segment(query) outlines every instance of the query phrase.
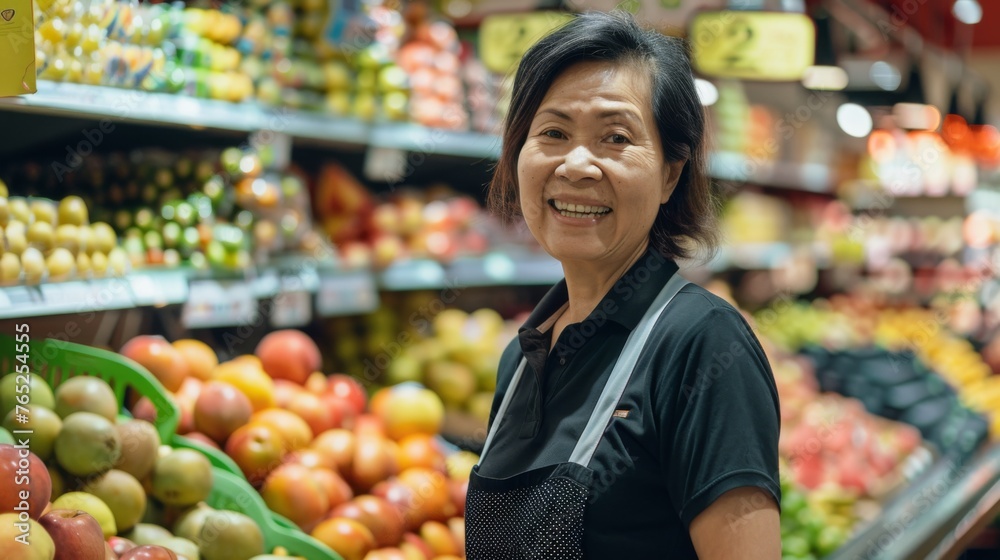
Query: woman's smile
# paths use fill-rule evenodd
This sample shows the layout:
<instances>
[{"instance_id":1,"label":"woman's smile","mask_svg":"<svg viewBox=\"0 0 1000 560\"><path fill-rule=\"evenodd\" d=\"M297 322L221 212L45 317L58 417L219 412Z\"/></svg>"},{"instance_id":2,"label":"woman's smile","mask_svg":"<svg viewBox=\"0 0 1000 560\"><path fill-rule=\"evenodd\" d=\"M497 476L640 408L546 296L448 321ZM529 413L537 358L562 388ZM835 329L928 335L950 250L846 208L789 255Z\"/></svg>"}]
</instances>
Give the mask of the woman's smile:
<instances>
[{"instance_id":1,"label":"woman's smile","mask_svg":"<svg viewBox=\"0 0 1000 560\"><path fill-rule=\"evenodd\" d=\"M598 204L578 203L572 203L561 199L551 198L548 202L551 209L556 215L566 220L567 225L585 225L596 224L613 211L610 207Z\"/></svg>"}]
</instances>

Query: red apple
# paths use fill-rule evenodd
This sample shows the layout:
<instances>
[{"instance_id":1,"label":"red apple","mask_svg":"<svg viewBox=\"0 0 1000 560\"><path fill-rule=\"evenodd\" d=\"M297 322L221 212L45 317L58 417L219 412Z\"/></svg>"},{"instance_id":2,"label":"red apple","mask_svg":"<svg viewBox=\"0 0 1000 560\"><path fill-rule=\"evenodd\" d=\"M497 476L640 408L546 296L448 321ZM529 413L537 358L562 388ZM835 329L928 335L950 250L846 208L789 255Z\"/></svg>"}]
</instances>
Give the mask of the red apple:
<instances>
[{"instance_id":1,"label":"red apple","mask_svg":"<svg viewBox=\"0 0 1000 560\"><path fill-rule=\"evenodd\" d=\"M175 392L180 389L184 380L189 375L189 367L182 354L175 349L167 340L160 336L152 335L140 335L130 340L121 348L120 353L124 356L136 362L153 374L168 391Z\"/></svg>"},{"instance_id":2,"label":"red apple","mask_svg":"<svg viewBox=\"0 0 1000 560\"><path fill-rule=\"evenodd\" d=\"M374 436L360 436L356 438L355 451L351 470L348 478L355 490L359 492L364 492L396 473L397 467L394 454L388 440L382 437Z\"/></svg>"},{"instance_id":3,"label":"red apple","mask_svg":"<svg viewBox=\"0 0 1000 560\"><path fill-rule=\"evenodd\" d=\"M331 374L328 379L328 393L345 400L350 404L355 415L359 415L364 412L367 404L367 396L364 387L354 378L345 374Z\"/></svg>"},{"instance_id":4,"label":"red apple","mask_svg":"<svg viewBox=\"0 0 1000 560\"><path fill-rule=\"evenodd\" d=\"M406 485L393 477L376 485L371 491L372 495L382 498L395 507L404 518L404 526L406 530L411 531L418 530L421 524L428 519L422 517L415 501L415 493Z\"/></svg>"},{"instance_id":5,"label":"red apple","mask_svg":"<svg viewBox=\"0 0 1000 560\"><path fill-rule=\"evenodd\" d=\"M56 552L54 560L104 560L106 556L105 542L101 527L97 520L89 514L81 510L55 509L40 517L39 521L54 542Z\"/></svg>"},{"instance_id":6,"label":"red apple","mask_svg":"<svg viewBox=\"0 0 1000 560\"><path fill-rule=\"evenodd\" d=\"M135 543L128 539L118 536L113 536L108 538L108 543L110 546L112 551L118 556L120 556L129 550L137 546Z\"/></svg>"},{"instance_id":7,"label":"red apple","mask_svg":"<svg viewBox=\"0 0 1000 560\"><path fill-rule=\"evenodd\" d=\"M52 484L50 476L46 467L39 457L25 448L20 448L7 444L0 444L0 479L3 490L0 494L0 512L25 513L32 519L37 520L43 515L43 511L51 498Z\"/></svg>"},{"instance_id":8,"label":"red apple","mask_svg":"<svg viewBox=\"0 0 1000 560\"><path fill-rule=\"evenodd\" d=\"M468 480L461 480L449 479L449 488L452 501L457 510L456 516L464 516L468 487Z\"/></svg>"},{"instance_id":9,"label":"red apple","mask_svg":"<svg viewBox=\"0 0 1000 560\"><path fill-rule=\"evenodd\" d=\"M340 517L354 519L366 526L372 533L376 540L376 546L381 547L393 546L399 543L404 533L403 518L397 509L385 500L376 496L362 495L333 509L329 514L329 518Z\"/></svg>"},{"instance_id":10,"label":"red apple","mask_svg":"<svg viewBox=\"0 0 1000 560\"><path fill-rule=\"evenodd\" d=\"M319 396L310 392L304 391L292 397L286 408L304 419L314 434L319 434L327 430L339 427L340 423L339 411L327 406Z\"/></svg>"},{"instance_id":11,"label":"red apple","mask_svg":"<svg viewBox=\"0 0 1000 560\"><path fill-rule=\"evenodd\" d=\"M269 425L261 423L251 423L236 430L229 438L225 446L225 451L240 468L251 484L256 487L260 487L272 471L280 465L286 450L284 439L280 432Z\"/></svg>"},{"instance_id":12,"label":"red apple","mask_svg":"<svg viewBox=\"0 0 1000 560\"><path fill-rule=\"evenodd\" d=\"M105 560L118 560L118 555L113 550L109 542L105 541L104 545L105 549Z\"/></svg>"},{"instance_id":13,"label":"red apple","mask_svg":"<svg viewBox=\"0 0 1000 560\"><path fill-rule=\"evenodd\" d=\"M193 412L194 425L196 430L205 434L220 444L224 443L234 431L247 423L253 413L253 407L249 398L242 392L231 384L219 381L209 381L202 389L194 403Z\"/></svg>"},{"instance_id":14,"label":"red apple","mask_svg":"<svg viewBox=\"0 0 1000 560\"><path fill-rule=\"evenodd\" d=\"M268 375L274 379L284 379L303 385L311 374L321 369L322 361L320 352L315 342L307 335L300 331L292 329L273 331L266 335L256 347L255 354L261 361L263 368Z\"/></svg>"},{"instance_id":15,"label":"red apple","mask_svg":"<svg viewBox=\"0 0 1000 560\"><path fill-rule=\"evenodd\" d=\"M403 542L401 546L404 553L410 553L411 550L416 552L423 556L423 559L430 560L434 559L434 553L428 544L422 540L419 536L413 533L406 533L403 537Z\"/></svg>"},{"instance_id":16,"label":"red apple","mask_svg":"<svg viewBox=\"0 0 1000 560\"><path fill-rule=\"evenodd\" d=\"M164 547L152 545L143 545L130 550L119 557L119 560L178 560L176 554L172 551Z\"/></svg>"},{"instance_id":17,"label":"red apple","mask_svg":"<svg viewBox=\"0 0 1000 560\"><path fill-rule=\"evenodd\" d=\"M338 396L328 391L319 395L321 401L325 407L329 409L337 421L336 427L352 430L355 423L355 418L359 415L356 411L356 405L347 399Z\"/></svg>"}]
</instances>

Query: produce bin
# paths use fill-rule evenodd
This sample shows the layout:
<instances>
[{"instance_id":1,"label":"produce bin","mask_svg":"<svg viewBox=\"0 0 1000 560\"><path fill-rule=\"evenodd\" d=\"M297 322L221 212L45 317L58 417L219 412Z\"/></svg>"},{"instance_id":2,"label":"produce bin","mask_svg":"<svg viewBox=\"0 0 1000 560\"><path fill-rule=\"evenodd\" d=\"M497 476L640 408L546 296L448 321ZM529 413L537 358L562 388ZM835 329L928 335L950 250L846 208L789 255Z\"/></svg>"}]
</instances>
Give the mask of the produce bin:
<instances>
[{"instance_id":1,"label":"produce bin","mask_svg":"<svg viewBox=\"0 0 1000 560\"><path fill-rule=\"evenodd\" d=\"M71 377L85 375L101 378L110 385L124 411L128 390L150 399L157 412L154 424L162 442L177 448L190 448L204 453L213 465L214 485L207 502L212 507L240 512L251 518L261 529L267 551L281 545L291 554L302 556L310 560L343 560L335 552L268 509L260 495L245 479L239 469L229 457L216 450L176 435L180 412L176 404L156 378L137 363L113 352L55 339L38 339L19 344L14 337L0 333L0 371L13 372L22 361L28 364L31 371L42 376L53 389Z\"/></svg>"}]
</instances>

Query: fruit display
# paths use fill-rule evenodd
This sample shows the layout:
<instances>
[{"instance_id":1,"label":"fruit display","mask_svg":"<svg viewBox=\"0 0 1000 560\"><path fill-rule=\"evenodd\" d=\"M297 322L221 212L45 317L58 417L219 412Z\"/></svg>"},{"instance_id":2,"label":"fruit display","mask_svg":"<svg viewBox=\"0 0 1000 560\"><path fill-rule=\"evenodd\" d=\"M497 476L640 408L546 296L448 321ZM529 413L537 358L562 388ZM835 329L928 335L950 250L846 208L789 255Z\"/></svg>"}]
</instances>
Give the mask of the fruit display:
<instances>
[{"instance_id":1,"label":"fruit display","mask_svg":"<svg viewBox=\"0 0 1000 560\"><path fill-rule=\"evenodd\" d=\"M900 490L908 480L905 474L919 455L918 450L923 442L920 431L912 426L873 415L860 400L831 392L821 381L816 363L806 357L793 355L775 346L766 338L762 340L768 354L778 390L781 415L781 432L779 448L782 493L781 508L782 558L824 558L840 548L853 534L877 518L884 500Z\"/></svg>"},{"instance_id":2,"label":"fruit display","mask_svg":"<svg viewBox=\"0 0 1000 560\"><path fill-rule=\"evenodd\" d=\"M484 426L488 420L496 383L496 373L502 351L514 336L513 326L506 323L495 310L483 308L469 313L456 309L445 309L431 319L431 332L407 347L394 359L387 369L382 382L391 385L409 382L422 383L439 395L449 411L462 411L469 414Z\"/></svg>"},{"instance_id":3,"label":"fruit display","mask_svg":"<svg viewBox=\"0 0 1000 560\"><path fill-rule=\"evenodd\" d=\"M458 194L441 184L426 191L399 190L390 196L379 198L366 190L362 183L339 164L326 164L316 178L313 205L321 226L337 248L342 259L351 266L371 266L382 268L398 260L415 259L431 259L446 263L463 256L479 256L492 249L510 247L520 250L537 250L537 244L515 230L503 227L471 197Z\"/></svg>"},{"instance_id":4,"label":"fruit display","mask_svg":"<svg viewBox=\"0 0 1000 560\"><path fill-rule=\"evenodd\" d=\"M81 196L67 197L65 204L75 206L64 211L47 210L44 201L31 202L39 211L23 212L21 199L11 199L13 227L8 227L9 267L13 271L15 257L28 257L33 268L39 256L55 260L51 267L75 258L84 278L91 269L107 270L110 262L115 273L121 274L125 263L132 267L185 265L197 268L243 269L252 264L265 264L274 253L310 252L332 254L319 234L313 231L309 195L305 182L298 173L270 171L269 147L257 149L250 147L176 154L155 150L97 155L76 161L72 167L48 168L31 163L12 165L2 172L16 191L41 193L62 184ZM89 227L87 201L95 217L102 221ZM121 249L108 246L106 237L117 243L121 237ZM25 255L20 239L27 238L29 253ZM53 219L66 212L66 225ZM77 239L78 228L83 230L82 242ZM87 245L88 240L97 236L97 242Z\"/></svg>"},{"instance_id":5,"label":"fruit display","mask_svg":"<svg viewBox=\"0 0 1000 560\"><path fill-rule=\"evenodd\" d=\"M977 305L956 305L954 300L940 301L938 307L930 309L910 306L894 307L869 297L841 295L807 304L783 302L780 307L763 310L756 315L761 332L778 346L793 352L810 345L833 349L863 348L876 344L890 350L911 352L928 369L935 373L957 392L958 399L966 407L989 418L993 437L1000 433L1000 404L997 399L1000 378L993 375L990 366L968 340L959 337L955 332L966 332L969 315L982 318Z\"/></svg>"},{"instance_id":6,"label":"fruit display","mask_svg":"<svg viewBox=\"0 0 1000 560\"><path fill-rule=\"evenodd\" d=\"M298 330L273 331L257 344L254 355L243 355L221 362L209 346L194 340L167 341L157 336L143 336L130 340L120 352L145 367L169 389L182 414L177 433L225 452L270 508L348 560L419 554L426 558L464 554L464 527L462 517L468 476L478 457L468 452L451 452L436 438L444 419L445 405L436 393L412 383L374 391L370 399L364 385L346 374L323 375L320 351L313 340ZM147 399L139 399L131 409L137 418L155 418L156 412Z\"/></svg>"},{"instance_id":7,"label":"fruit display","mask_svg":"<svg viewBox=\"0 0 1000 560\"><path fill-rule=\"evenodd\" d=\"M70 195L56 202L46 198L9 197L6 186L0 180L0 225L2 229L0 264L0 285L35 284L75 279L121 277L131 268L126 252L120 245L113 229L105 222L90 223L88 206L81 197Z\"/></svg>"},{"instance_id":8,"label":"fruit display","mask_svg":"<svg viewBox=\"0 0 1000 560\"><path fill-rule=\"evenodd\" d=\"M77 0L36 0L35 19L38 76L43 79L186 95L233 102L255 99L265 104L319 112L367 121L407 121L438 128L466 131L470 126L470 109L476 114L476 130L494 132L497 79L479 64L462 63L460 57L474 60L449 22L430 19L423 5L408 6L404 14L390 4L370 3L353 13L341 13L320 2L261 1L247 6L228 5L221 9L158 3L151 4L109 0L94 3Z\"/></svg>"},{"instance_id":9,"label":"fruit display","mask_svg":"<svg viewBox=\"0 0 1000 560\"><path fill-rule=\"evenodd\" d=\"M787 460L787 473L798 487L811 490L833 485L844 493L860 497L878 498L886 494L901 482L899 468L903 461L922 443L920 432L912 426L883 419L868 412L861 401L830 392L822 392L811 362L793 357L777 357L772 353L772 364L781 403L782 429L779 451Z\"/></svg>"},{"instance_id":10,"label":"fruit display","mask_svg":"<svg viewBox=\"0 0 1000 560\"><path fill-rule=\"evenodd\" d=\"M409 39L399 50L397 72L402 71L409 78L410 90L410 117L412 121L427 126L446 129L465 130L469 125L469 115L463 103L466 97L461 72L460 47L456 31L449 23L442 21L431 21L417 13L414 8Z\"/></svg>"},{"instance_id":11,"label":"fruit display","mask_svg":"<svg viewBox=\"0 0 1000 560\"><path fill-rule=\"evenodd\" d=\"M243 513L212 508L205 503L213 489L213 470L207 458L195 451L163 445L156 429L148 421L119 416L117 398L108 383L96 377L82 376L67 378L53 390L43 378L33 373L26 376L12 373L0 379L0 401L3 417L3 442L0 446L0 470L4 480L21 488L20 492L5 492L0 503L0 514L13 522L4 524L5 532L30 524L28 536L19 528L20 538L29 541L27 549L13 537L0 542L0 553L5 558L94 560L117 559L248 560L265 554L264 539L259 526ZM29 436L17 435L16 445L10 444L12 431L31 430ZM14 387L28 377L27 392ZM21 407L21 396L28 394L30 404Z\"/></svg>"}]
</instances>

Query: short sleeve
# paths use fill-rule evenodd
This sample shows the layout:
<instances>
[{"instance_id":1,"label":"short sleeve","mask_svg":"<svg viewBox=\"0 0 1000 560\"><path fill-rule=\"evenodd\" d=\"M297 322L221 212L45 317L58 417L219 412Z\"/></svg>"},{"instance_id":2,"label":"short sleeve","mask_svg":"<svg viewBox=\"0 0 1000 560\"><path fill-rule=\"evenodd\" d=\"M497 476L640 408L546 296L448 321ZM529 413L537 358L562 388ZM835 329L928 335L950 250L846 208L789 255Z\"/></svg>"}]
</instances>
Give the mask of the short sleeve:
<instances>
[{"instance_id":1,"label":"short sleeve","mask_svg":"<svg viewBox=\"0 0 1000 560\"><path fill-rule=\"evenodd\" d=\"M681 346L683 357L670 361L680 372L668 386L661 386L659 390L673 394L660 394L660 419L661 458L671 499L685 526L723 494L739 487L756 487L779 503L778 444L780 417L777 392L770 366L758 341L742 316L732 307L717 304L707 314L705 321L691 327Z\"/></svg>"}]
</instances>

